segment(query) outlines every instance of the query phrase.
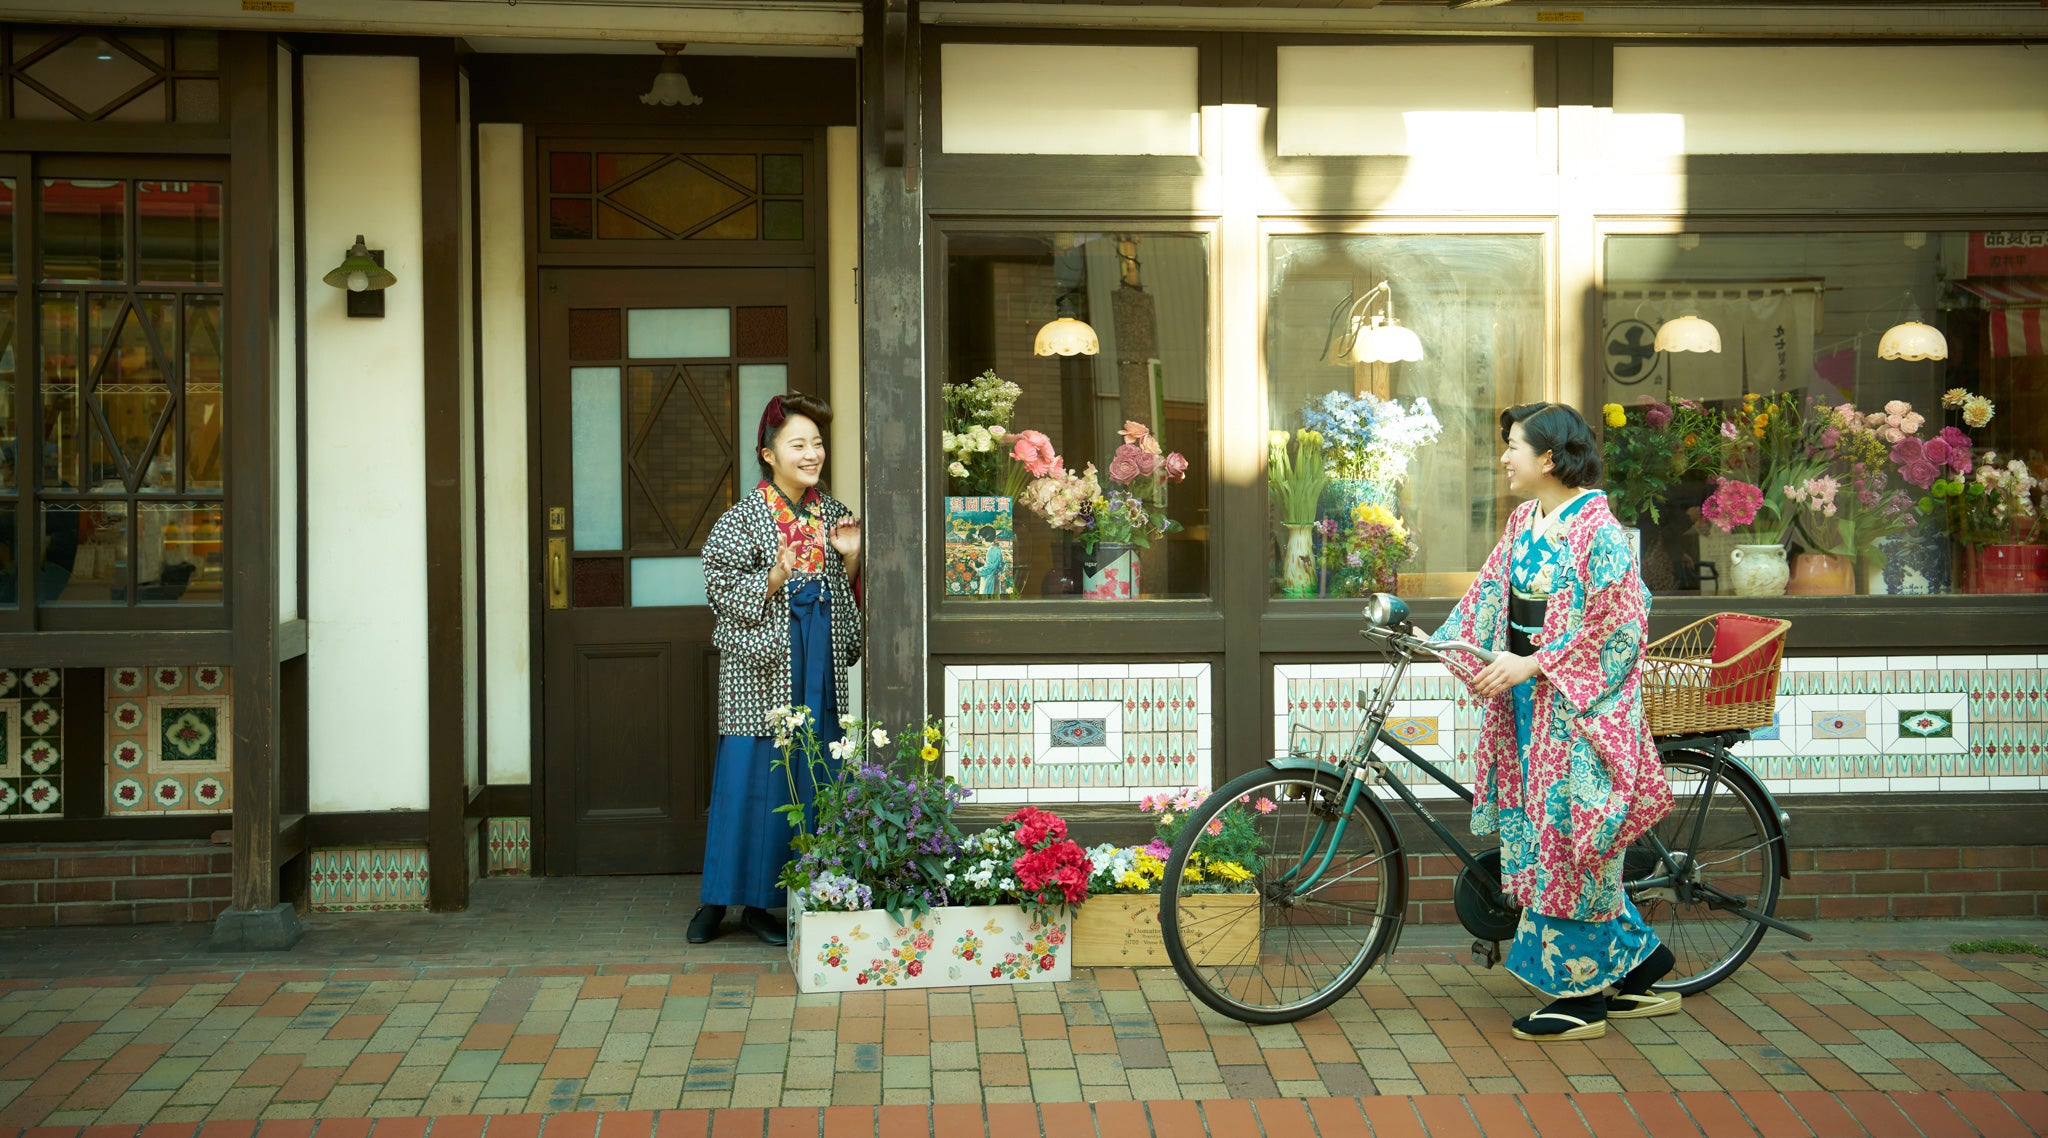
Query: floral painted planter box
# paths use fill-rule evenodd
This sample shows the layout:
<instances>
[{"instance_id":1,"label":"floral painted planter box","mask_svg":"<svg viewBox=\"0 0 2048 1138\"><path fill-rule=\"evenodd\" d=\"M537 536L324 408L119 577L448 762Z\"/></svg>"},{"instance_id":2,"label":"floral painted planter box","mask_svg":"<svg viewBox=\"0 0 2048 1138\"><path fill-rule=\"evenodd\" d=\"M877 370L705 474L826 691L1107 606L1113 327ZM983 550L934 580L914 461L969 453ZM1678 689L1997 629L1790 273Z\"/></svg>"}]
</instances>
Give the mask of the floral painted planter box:
<instances>
[{"instance_id":1,"label":"floral painted planter box","mask_svg":"<svg viewBox=\"0 0 2048 1138\"><path fill-rule=\"evenodd\" d=\"M790 963L800 993L1068 981L1071 977L1071 908L1052 921L1040 921L1017 906L941 906L900 925L886 911L803 911L792 893L788 906Z\"/></svg>"},{"instance_id":2,"label":"floral painted planter box","mask_svg":"<svg viewBox=\"0 0 2048 1138\"><path fill-rule=\"evenodd\" d=\"M1073 926L1073 964L1083 967L1170 967L1159 922L1159 896L1155 894L1104 894L1090 897L1079 909ZM1257 894L1188 895L1179 902L1196 922L1213 921L1221 935L1205 938L1195 951L1197 965L1215 965L1239 958L1252 950L1260 928Z\"/></svg>"}]
</instances>

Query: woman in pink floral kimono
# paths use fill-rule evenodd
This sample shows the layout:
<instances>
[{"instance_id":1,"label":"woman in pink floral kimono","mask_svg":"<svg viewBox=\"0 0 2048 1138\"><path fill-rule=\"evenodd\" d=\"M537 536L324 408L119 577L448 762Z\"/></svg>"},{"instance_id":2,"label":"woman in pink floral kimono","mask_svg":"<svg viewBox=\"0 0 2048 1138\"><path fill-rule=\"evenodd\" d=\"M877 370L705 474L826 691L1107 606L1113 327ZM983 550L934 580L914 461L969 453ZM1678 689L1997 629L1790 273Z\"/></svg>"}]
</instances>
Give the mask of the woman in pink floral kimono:
<instances>
[{"instance_id":1,"label":"woman in pink floral kimono","mask_svg":"<svg viewBox=\"0 0 2048 1138\"><path fill-rule=\"evenodd\" d=\"M1505 967L1553 1001L1513 1023L1516 1038L1544 1040L1591 1039L1606 1033L1606 1019L1663 1015L1678 1009L1679 995L1650 991L1675 962L1619 886L1626 847L1671 810L1672 797L1641 707L1640 662L1647 636L1648 597L1634 550L1597 489L1602 467L1594 435L1576 409L1554 403L1520 405L1502 414L1503 465L1512 491L1530 498L1513 512L1503 538L1435 638L1458 638L1500 653L1468 682L1485 707L1476 765L1473 833L1500 835L1504 889L1524 910Z\"/></svg>"}]
</instances>

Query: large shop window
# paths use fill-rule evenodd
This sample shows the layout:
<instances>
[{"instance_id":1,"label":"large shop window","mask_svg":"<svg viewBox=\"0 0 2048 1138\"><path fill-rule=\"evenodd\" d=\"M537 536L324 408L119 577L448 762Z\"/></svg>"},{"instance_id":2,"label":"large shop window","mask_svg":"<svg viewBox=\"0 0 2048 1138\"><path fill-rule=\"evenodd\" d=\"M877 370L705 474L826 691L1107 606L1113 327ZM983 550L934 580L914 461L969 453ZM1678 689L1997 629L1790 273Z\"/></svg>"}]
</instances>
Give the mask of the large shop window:
<instances>
[{"instance_id":1,"label":"large shop window","mask_svg":"<svg viewBox=\"0 0 2048 1138\"><path fill-rule=\"evenodd\" d=\"M29 597L42 606L218 606L222 601L224 522L222 187L221 182L41 176L0 181L0 209L29 212L25 247L6 246L0 287L0 490L0 603L14 605ZM21 360L33 359L32 421L13 415ZM26 526L38 535L32 552L16 539Z\"/></svg>"},{"instance_id":2,"label":"large shop window","mask_svg":"<svg viewBox=\"0 0 2048 1138\"><path fill-rule=\"evenodd\" d=\"M1541 236L1511 235L1313 235L1273 237L1270 246L1266 351L1270 400L1267 474L1270 497L1269 577L1275 598L1352 597L1395 589L1407 596L1459 596L1497 541L1512 502L1497 471L1499 409L1539 397L1543 388L1545 252Z\"/></svg>"},{"instance_id":3,"label":"large shop window","mask_svg":"<svg viewBox=\"0 0 2048 1138\"><path fill-rule=\"evenodd\" d=\"M955 233L946 238L944 432L939 444L945 496L943 589L949 598L989 597L1192 598L1208 594L1210 545L1208 246L1197 234L1123 233Z\"/></svg>"},{"instance_id":4,"label":"large shop window","mask_svg":"<svg viewBox=\"0 0 2048 1138\"><path fill-rule=\"evenodd\" d=\"M1657 593L1899 594L2048 591L2048 548L2041 521L2048 441L2048 232L1614 235L1606 239L1603 320L1605 450L1611 498L1622 520L1642 530L1646 580Z\"/></svg>"}]
</instances>

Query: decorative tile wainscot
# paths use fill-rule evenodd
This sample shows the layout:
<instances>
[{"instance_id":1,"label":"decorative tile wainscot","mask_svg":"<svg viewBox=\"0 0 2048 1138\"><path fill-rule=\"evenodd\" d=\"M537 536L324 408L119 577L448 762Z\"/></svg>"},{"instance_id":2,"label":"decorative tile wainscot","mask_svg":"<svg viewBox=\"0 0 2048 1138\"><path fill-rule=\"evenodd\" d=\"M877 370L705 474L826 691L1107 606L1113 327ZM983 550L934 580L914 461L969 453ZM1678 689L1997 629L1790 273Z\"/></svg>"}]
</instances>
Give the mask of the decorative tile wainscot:
<instances>
[{"instance_id":1,"label":"decorative tile wainscot","mask_svg":"<svg viewBox=\"0 0 2048 1138\"><path fill-rule=\"evenodd\" d=\"M885 911L832 912L803 910L793 892L788 904L790 962L800 993L1068 981L1071 977L1071 909L1052 922L1037 921L1018 906L952 906L935 908L900 925Z\"/></svg>"},{"instance_id":2,"label":"decorative tile wainscot","mask_svg":"<svg viewBox=\"0 0 2048 1138\"><path fill-rule=\"evenodd\" d=\"M946 666L944 682L947 771L973 792L976 803L1136 802L1146 795L1206 784L1211 776L1212 685L1210 664L1194 662L1141 662L1109 664L1034 664Z\"/></svg>"}]
</instances>

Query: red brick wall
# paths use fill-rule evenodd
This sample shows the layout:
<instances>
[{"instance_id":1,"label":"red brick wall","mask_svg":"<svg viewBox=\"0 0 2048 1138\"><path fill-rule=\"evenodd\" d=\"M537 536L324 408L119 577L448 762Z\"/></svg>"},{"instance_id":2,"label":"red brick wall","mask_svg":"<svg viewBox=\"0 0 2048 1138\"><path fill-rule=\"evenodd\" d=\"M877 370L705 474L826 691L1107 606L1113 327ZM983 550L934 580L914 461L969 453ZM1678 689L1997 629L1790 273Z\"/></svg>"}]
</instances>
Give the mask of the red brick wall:
<instances>
[{"instance_id":1,"label":"red brick wall","mask_svg":"<svg viewBox=\"0 0 2048 1138\"><path fill-rule=\"evenodd\" d=\"M1903 847L1892 849L1792 849L1791 876L1783 885L1775 914L1787 920L1834 918L2048 917L2048 846L1993 846L1985 847ZM1451 888L1462 865L1447 854L1409 855L1410 887L1408 922L1424 924L1456 924Z\"/></svg>"},{"instance_id":2,"label":"red brick wall","mask_svg":"<svg viewBox=\"0 0 2048 1138\"><path fill-rule=\"evenodd\" d=\"M229 904L231 855L229 847L201 841L166 841L0 846L0 927L29 927L211 921Z\"/></svg>"}]
</instances>

